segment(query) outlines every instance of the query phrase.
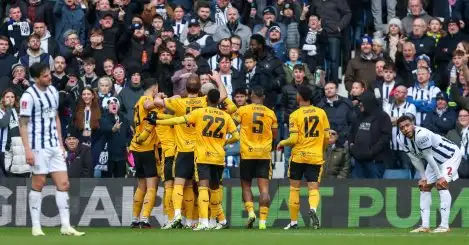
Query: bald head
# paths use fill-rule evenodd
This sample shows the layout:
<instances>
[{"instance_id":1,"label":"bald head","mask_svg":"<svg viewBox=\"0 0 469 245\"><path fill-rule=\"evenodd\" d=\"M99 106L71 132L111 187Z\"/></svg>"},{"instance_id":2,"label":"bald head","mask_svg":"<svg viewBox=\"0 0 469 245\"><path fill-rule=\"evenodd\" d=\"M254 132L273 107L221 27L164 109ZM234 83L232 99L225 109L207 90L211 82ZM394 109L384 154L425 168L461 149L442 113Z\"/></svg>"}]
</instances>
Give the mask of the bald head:
<instances>
[{"instance_id":1,"label":"bald head","mask_svg":"<svg viewBox=\"0 0 469 245\"><path fill-rule=\"evenodd\" d=\"M236 8L232 7L228 9L227 14L227 18L229 22L233 23L238 20L239 14L238 10Z\"/></svg>"}]
</instances>

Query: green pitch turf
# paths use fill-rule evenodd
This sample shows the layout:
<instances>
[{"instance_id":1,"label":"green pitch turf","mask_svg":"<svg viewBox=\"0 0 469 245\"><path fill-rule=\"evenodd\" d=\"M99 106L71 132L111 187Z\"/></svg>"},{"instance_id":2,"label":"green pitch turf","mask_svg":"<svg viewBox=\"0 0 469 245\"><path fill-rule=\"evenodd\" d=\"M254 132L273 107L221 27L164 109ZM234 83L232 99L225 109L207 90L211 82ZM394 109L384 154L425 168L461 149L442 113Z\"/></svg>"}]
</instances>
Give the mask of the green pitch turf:
<instances>
[{"instance_id":1,"label":"green pitch turf","mask_svg":"<svg viewBox=\"0 0 469 245\"><path fill-rule=\"evenodd\" d=\"M464 229L455 229L446 234L409 234L408 230L396 229L329 229L313 230L306 228L294 231L287 231L272 228L265 231L238 229L232 229L217 231L210 231L196 232L188 230L175 230L163 231L158 229L142 230L133 230L122 228L83 228L78 230L88 233L83 237L65 237L59 235L59 228L49 228L43 229L47 236L43 237L32 237L28 228L0 228L0 244L9 244L20 245L24 244L39 245L102 245L106 244L117 245L143 245L147 244L156 245L164 244L211 245L251 244L262 245L273 245L277 244L296 245L310 244L325 245L363 245L367 244L394 245L446 244L450 245L469 244L469 231Z\"/></svg>"}]
</instances>

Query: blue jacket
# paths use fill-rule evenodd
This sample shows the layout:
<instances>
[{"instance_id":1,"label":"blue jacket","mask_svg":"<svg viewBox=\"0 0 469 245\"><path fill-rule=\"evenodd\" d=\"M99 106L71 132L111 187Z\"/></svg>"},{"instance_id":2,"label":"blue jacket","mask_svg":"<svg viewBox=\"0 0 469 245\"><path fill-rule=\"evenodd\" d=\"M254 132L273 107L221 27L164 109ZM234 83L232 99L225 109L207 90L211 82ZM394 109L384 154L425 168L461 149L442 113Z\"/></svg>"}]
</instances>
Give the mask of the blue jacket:
<instances>
[{"instance_id":1,"label":"blue jacket","mask_svg":"<svg viewBox=\"0 0 469 245\"><path fill-rule=\"evenodd\" d=\"M414 104L417 110L417 112L423 112L428 113L433 111L436 107L436 98L430 95L431 99L429 101L427 100L422 100L417 98L413 98L415 97L409 93L407 97L407 101L410 103ZM428 85L428 89L430 92L434 90L432 89L437 87L434 82L430 81ZM418 88L419 87L418 83L415 83L414 87Z\"/></svg>"},{"instance_id":2,"label":"blue jacket","mask_svg":"<svg viewBox=\"0 0 469 245\"><path fill-rule=\"evenodd\" d=\"M423 123L422 122L422 127L424 127L435 133L445 136L448 132L456 127L457 114L456 111L451 108L448 108L440 117L438 114L435 109L433 112L427 114L425 119Z\"/></svg>"},{"instance_id":3,"label":"blue jacket","mask_svg":"<svg viewBox=\"0 0 469 245\"><path fill-rule=\"evenodd\" d=\"M71 9L64 4L64 0L57 0L53 10L55 21L55 27L56 39L61 46L65 43L65 39L63 35L66 31L72 29L76 31L80 40L80 44L85 45L85 35L86 23L85 14L81 7L76 7L75 9Z\"/></svg>"}]
</instances>

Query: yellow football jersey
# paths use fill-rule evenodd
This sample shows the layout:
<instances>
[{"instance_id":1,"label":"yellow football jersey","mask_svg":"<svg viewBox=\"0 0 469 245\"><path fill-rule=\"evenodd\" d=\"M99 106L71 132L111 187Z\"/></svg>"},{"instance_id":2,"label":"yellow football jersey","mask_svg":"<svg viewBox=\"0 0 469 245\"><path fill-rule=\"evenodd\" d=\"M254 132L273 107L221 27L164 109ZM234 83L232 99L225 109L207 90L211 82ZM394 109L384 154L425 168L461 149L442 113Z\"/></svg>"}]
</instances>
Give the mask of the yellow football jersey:
<instances>
[{"instance_id":1,"label":"yellow football jersey","mask_svg":"<svg viewBox=\"0 0 469 245\"><path fill-rule=\"evenodd\" d=\"M150 134L147 139L139 144L136 141L138 136L145 130L145 126L148 126L148 121L144 120L148 115L149 111L145 110L144 105L145 101L152 100L152 96L142 96L138 101L134 107L134 127L135 125L134 135L129 148L132 151L141 152L150 151L154 150L157 143L157 134L155 130L152 130L149 132Z\"/></svg>"},{"instance_id":2,"label":"yellow football jersey","mask_svg":"<svg viewBox=\"0 0 469 245\"><path fill-rule=\"evenodd\" d=\"M277 118L273 111L263 105L255 104L249 104L251 105L242 106L234 113L233 118L236 123L240 124L240 153L242 159L271 159L272 143L273 138L272 129L278 128Z\"/></svg>"},{"instance_id":3,"label":"yellow football jersey","mask_svg":"<svg viewBox=\"0 0 469 245\"><path fill-rule=\"evenodd\" d=\"M174 126L158 125L156 127L156 131L159 141L161 147L162 153L164 157L171 157L175 155L176 148L175 137L175 131ZM158 114L161 114L165 112L164 108L158 108Z\"/></svg>"},{"instance_id":4,"label":"yellow football jersey","mask_svg":"<svg viewBox=\"0 0 469 245\"><path fill-rule=\"evenodd\" d=\"M195 125L195 132L196 139L195 144L196 144L194 157L196 163L212 164L224 166L225 160L225 151L224 147L226 140L226 134L235 132L237 128L231 116L225 112L217 108L211 107L207 107L195 110L185 117L187 124Z\"/></svg>"},{"instance_id":5,"label":"yellow football jersey","mask_svg":"<svg viewBox=\"0 0 469 245\"><path fill-rule=\"evenodd\" d=\"M207 106L207 102L206 95L202 97L184 98L169 98L165 99L165 107L169 110L173 112L175 116L182 116L187 115L196 109L203 108ZM195 134L194 127L190 125L176 125L175 128L177 152L193 152L194 150ZM234 112L236 107L230 99L226 99L221 105L227 112Z\"/></svg>"},{"instance_id":6,"label":"yellow football jersey","mask_svg":"<svg viewBox=\"0 0 469 245\"><path fill-rule=\"evenodd\" d=\"M324 146L326 134L329 134L329 122L325 111L320 108L312 106L302 106L291 114L289 120L289 127L290 133L298 133L298 142L293 146L292 153L292 161L297 163L316 164L324 164Z\"/></svg>"}]
</instances>

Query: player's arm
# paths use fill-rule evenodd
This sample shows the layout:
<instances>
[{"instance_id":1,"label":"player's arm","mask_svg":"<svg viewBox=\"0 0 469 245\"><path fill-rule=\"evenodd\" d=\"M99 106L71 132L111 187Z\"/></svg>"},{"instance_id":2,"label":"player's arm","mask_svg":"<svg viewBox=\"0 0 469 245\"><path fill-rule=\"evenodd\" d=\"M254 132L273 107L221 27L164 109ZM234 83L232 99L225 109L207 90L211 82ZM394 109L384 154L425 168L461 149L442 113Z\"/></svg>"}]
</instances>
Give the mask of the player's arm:
<instances>
[{"instance_id":1,"label":"player's arm","mask_svg":"<svg viewBox=\"0 0 469 245\"><path fill-rule=\"evenodd\" d=\"M157 114L155 111L150 111L147 117L143 119L146 121L146 122L143 129L144 129L141 133L136 136L135 140L137 144L140 144L146 140L151 134L154 129L156 124Z\"/></svg>"},{"instance_id":2,"label":"player's arm","mask_svg":"<svg viewBox=\"0 0 469 245\"><path fill-rule=\"evenodd\" d=\"M163 120L158 120L156 121L156 125L169 125L167 126L182 124L187 122L186 116L181 116L179 117L175 117Z\"/></svg>"},{"instance_id":3,"label":"player's arm","mask_svg":"<svg viewBox=\"0 0 469 245\"><path fill-rule=\"evenodd\" d=\"M22 140L25 150L31 150L31 148L28 139L28 125L30 122L30 117L28 116L20 116L19 122L20 124L19 130L20 132L20 136Z\"/></svg>"},{"instance_id":4,"label":"player's arm","mask_svg":"<svg viewBox=\"0 0 469 245\"><path fill-rule=\"evenodd\" d=\"M425 169L423 164L421 160L421 159L418 158L413 154L409 152L407 152L407 155L410 159L412 163L416 170L417 169L420 173L422 178L424 178Z\"/></svg>"},{"instance_id":5,"label":"player's arm","mask_svg":"<svg viewBox=\"0 0 469 245\"><path fill-rule=\"evenodd\" d=\"M58 114L56 116L56 124L58 136L61 148L65 151L62 135L62 132L60 118Z\"/></svg>"},{"instance_id":6,"label":"player's arm","mask_svg":"<svg viewBox=\"0 0 469 245\"><path fill-rule=\"evenodd\" d=\"M322 120L324 131L323 147L323 151L325 151L327 148L329 144L330 136L330 131L329 133L330 128L330 124L326 114L323 110L322 116Z\"/></svg>"},{"instance_id":7,"label":"player's arm","mask_svg":"<svg viewBox=\"0 0 469 245\"><path fill-rule=\"evenodd\" d=\"M281 147L286 146L291 146L295 145L298 141L298 133L299 131L297 122L294 114L291 114L289 120L289 129L290 133L289 138L286 139L279 142L279 146Z\"/></svg>"},{"instance_id":8,"label":"player's arm","mask_svg":"<svg viewBox=\"0 0 469 245\"><path fill-rule=\"evenodd\" d=\"M213 74L209 75L211 79L215 81L217 85L218 89L220 93L220 96L219 103L222 103L228 96L226 89L222 81L221 80L220 74L216 71L212 71L212 73ZM231 114L230 112L229 114Z\"/></svg>"},{"instance_id":9,"label":"player's arm","mask_svg":"<svg viewBox=\"0 0 469 245\"><path fill-rule=\"evenodd\" d=\"M435 161L430 148L428 148L424 150L423 149L422 153L424 157L427 162L428 166L430 166L431 167L438 177L438 179L444 177L438 165ZM425 172L421 172L421 174L423 173Z\"/></svg>"},{"instance_id":10,"label":"player's arm","mask_svg":"<svg viewBox=\"0 0 469 245\"><path fill-rule=\"evenodd\" d=\"M174 115L168 114L160 113L158 114L157 115L157 119L161 120L165 119L169 119L174 117Z\"/></svg>"}]
</instances>

